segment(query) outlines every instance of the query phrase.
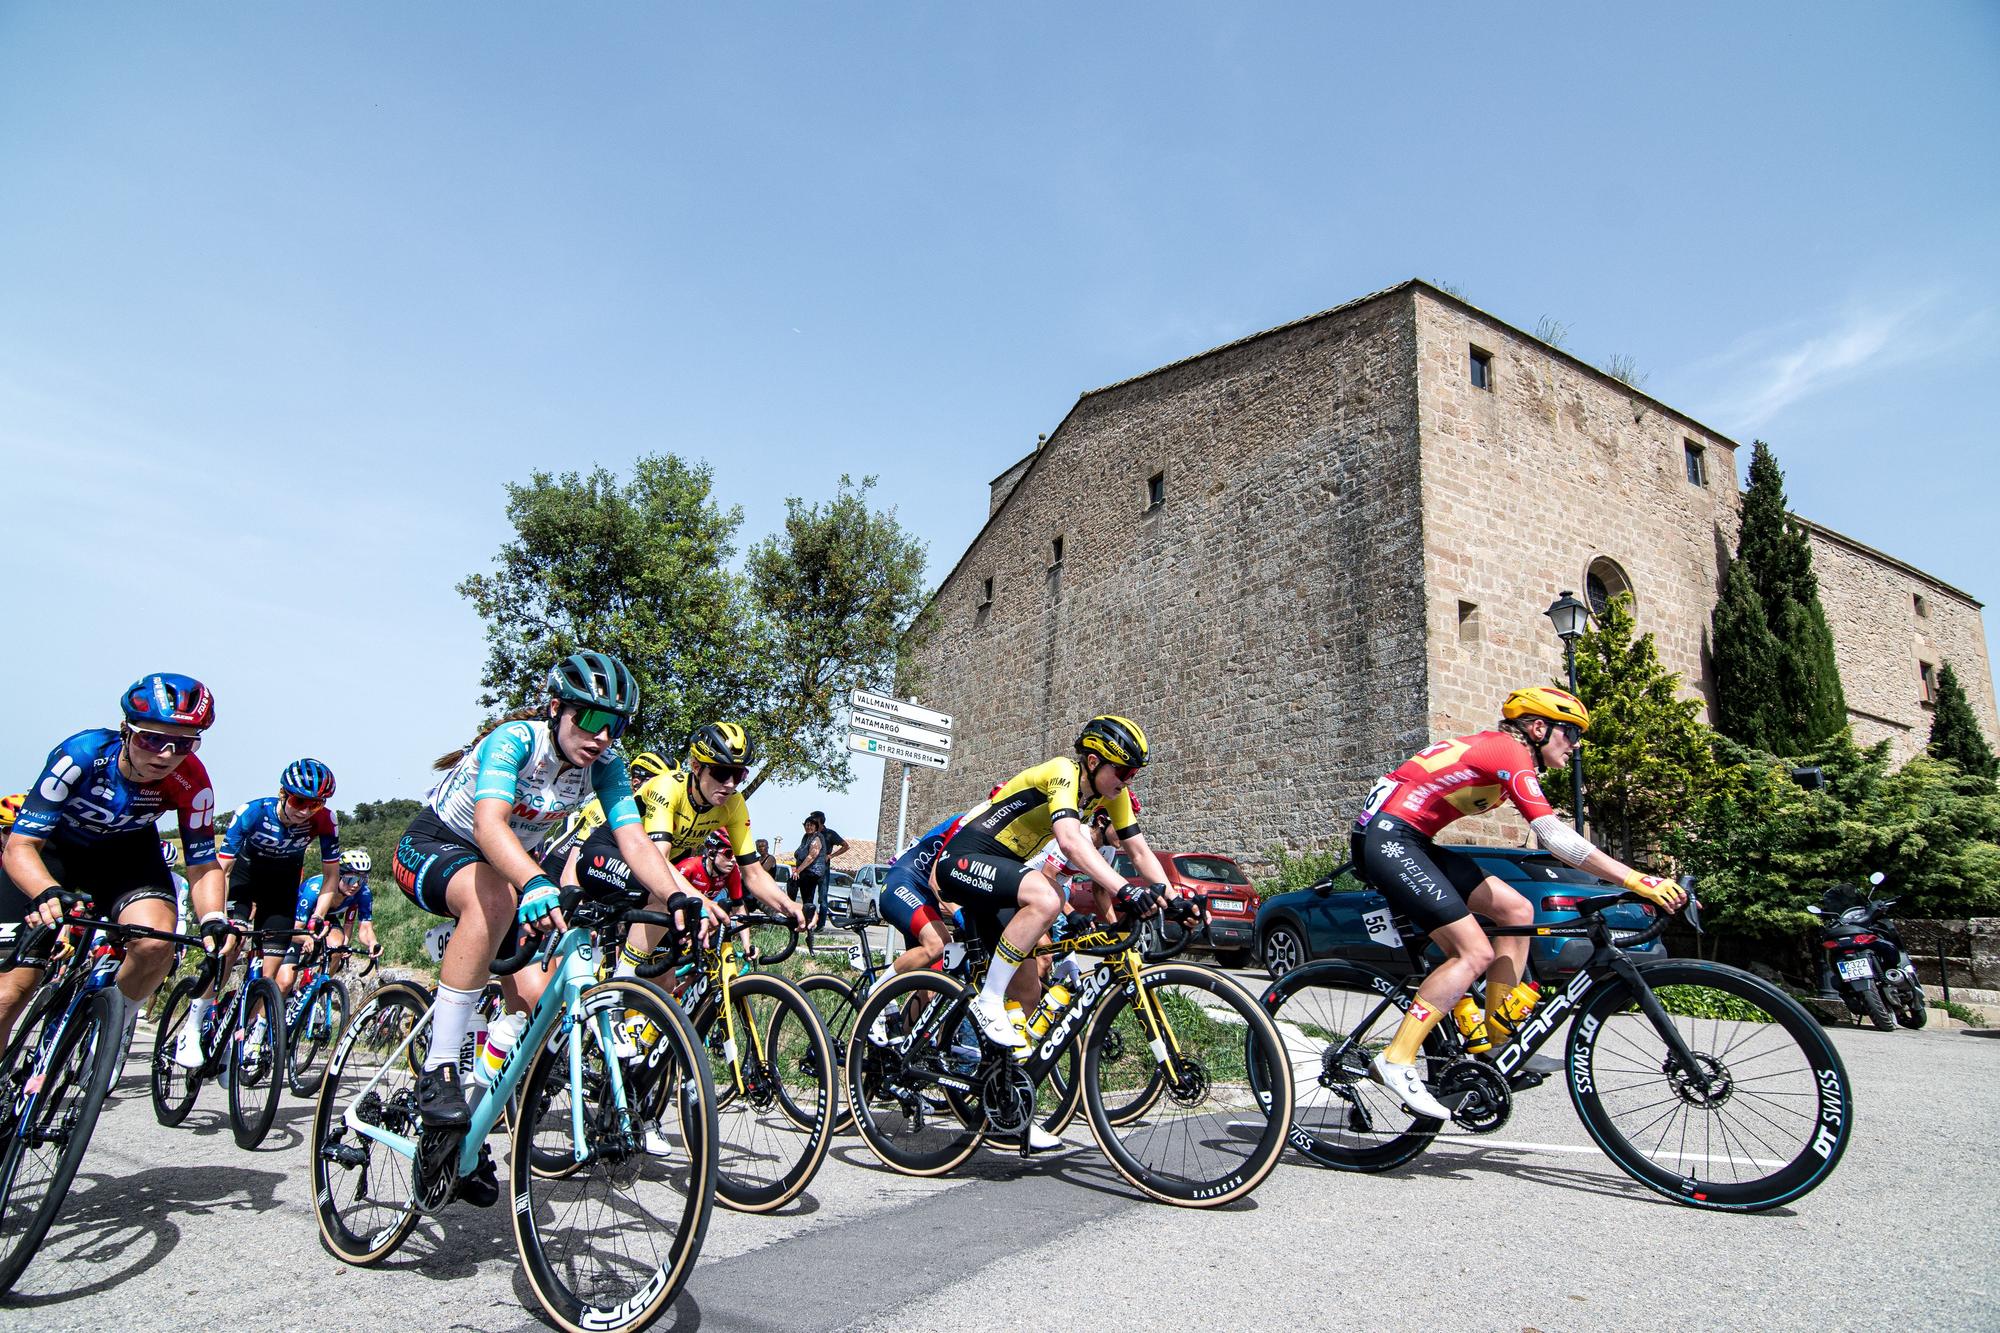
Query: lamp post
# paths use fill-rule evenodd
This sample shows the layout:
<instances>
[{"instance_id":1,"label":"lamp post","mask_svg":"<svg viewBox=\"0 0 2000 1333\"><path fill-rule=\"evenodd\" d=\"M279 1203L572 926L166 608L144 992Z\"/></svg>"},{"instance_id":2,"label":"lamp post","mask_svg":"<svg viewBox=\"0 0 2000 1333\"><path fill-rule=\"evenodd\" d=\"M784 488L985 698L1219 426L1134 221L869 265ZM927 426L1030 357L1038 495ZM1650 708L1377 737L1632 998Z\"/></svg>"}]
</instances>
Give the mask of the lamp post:
<instances>
[{"instance_id":1,"label":"lamp post","mask_svg":"<svg viewBox=\"0 0 2000 1333\"><path fill-rule=\"evenodd\" d=\"M1578 684L1574 643L1584 630L1591 612L1588 605L1575 597L1571 590L1562 590L1558 600L1545 611L1565 647L1568 681L1571 694L1576 693ZM1573 824L1580 835L1584 832L1583 759L1579 748L1572 752L1569 762L1572 782L1573 810Z\"/></svg>"}]
</instances>

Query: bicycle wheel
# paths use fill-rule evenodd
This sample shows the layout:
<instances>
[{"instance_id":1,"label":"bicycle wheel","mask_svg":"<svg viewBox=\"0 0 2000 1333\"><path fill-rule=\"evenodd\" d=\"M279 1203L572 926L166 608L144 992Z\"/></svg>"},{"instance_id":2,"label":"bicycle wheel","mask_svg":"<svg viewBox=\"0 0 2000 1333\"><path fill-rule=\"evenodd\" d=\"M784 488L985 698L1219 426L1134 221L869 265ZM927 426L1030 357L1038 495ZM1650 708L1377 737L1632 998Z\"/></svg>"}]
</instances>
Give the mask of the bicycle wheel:
<instances>
[{"instance_id":1,"label":"bicycle wheel","mask_svg":"<svg viewBox=\"0 0 2000 1333\"><path fill-rule=\"evenodd\" d=\"M1412 999L1412 991L1386 975L1349 962L1329 960L1290 970L1264 991L1263 1000L1284 1045L1294 1099L1291 1144L1313 1162L1341 1170L1381 1172L1408 1162L1429 1147L1443 1122L1409 1112L1392 1093L1371 1079L1370 1061L1390 1044ZM1436 1028L1426 1036L1423 1052L1432 1071L1447 1057L1447 1042Z\"/></svg>"},{"instance_id":2,"label":"bicycle wheel","mask_svg":"<svg viewBox=\"0 0 2000 1333\"><path fill-rule=\"evenodd\" d=\"M287 1069L283 999L274 982L261 976L249 983L249 1001L243 1016L250 1025L239 1041L232 1042L227 1056L235 1063L229 1081L229 1116L234 1140L239 1148L253 1149L260 1145L274 1121ZM267 1018L258 1033L258 1018Z\"/></svg>"},{"instance_id":3,"label":"bicycle wheel","mask_svg":"<svg viewBox=\"0 0 2000 1333\"><path fill-rule=\"evenodd\" d=\"M415 1086L428 1044L421 1033L406 1049L404 1044L431 1006L429 992L409 982L384 983L354 1016L334 1047L321 1081L310 1140L315 1208L323 1241L333 1254L351 1264L374 1264L401 1245L417 1221L413 1157L356 1131L346 1120L350 1111L362 1122L415 1142L421 1127L415 1101Z\"/></svg>"},{"instance_id":4,"label":"bicycle wheel","mask_svg":"<svg viewBox=\"0 0 2000 1333\"><path fill-rule=\"evenodd\" d=\"M729 981L728 1023L720 1006L715 1007L702 1034L710 1054L710 1074L718 1090L717 1195L725 1205L742 1212L766 1212L784 1206L807 1187L823 1160L830 1141L836 1082L830 1043L811 1003L792 983L773 975L752 973Z\"/></svg>"},{"instance_id":5,"label":"bicycle wheel","mask_svg":"<svg viewBox=\"0 0 2000 1333\"><path fill-rule=\"evenodd\" d=\"M1822 1182L1838 1163L1851 1135L1854 1109L1844 1065L1814 1018L1782 991L1759 978L1724 965L1688 959L1637 963L1638 975L1654 993L1697 1064L1694 1070L1675 1068L1665 1039L1637 1006L1633 987L1615 976L1584 1004L1569 1033L1568 1074L1574 1108L1599 1146L1633 1178L1677 1202L1717 1210L1758 1211L1798 1198Z\"/></svg>"},{"instance_id":6,"label":"bicycle wheel","mask_svg":"<svg viewBox=\"0 0 2000 1333\"><path fill-rule=\"evenodd\" d=\"M975 1035L961 1031L970 990L963 982L925 969L896 976L863 999L847 1054L845 1084L856 1131L881 1162L904 1175L933 1176L952 1170L978 1148L985 1131L984 1113L961 1115L948 1094L958 1091L939 1081L950 1078L967 1090L988 1060Z\"/></svg>"},{"instance_id":7,"label":"bicycle wheel","mask_svg":"<svg viewBox=\"0 0 2000 1333\"><path fill-rule=\"evenodd\" d=\"M1100 1079L1100 1091L1110 1123L1117 1126L1127 1125L1150 1109L1165 1087L1165 1072L1151 1054L1148 1033L1138 1010L1128 1004L1123 1006L1106 1004L1092 1021L1095 1033L1085 1032L1085 1041L1094 1039L1101 1045L1100 1058L1105 1067L1118 1071L1117 1076Z\"/></svg>"},{"instance_id":8,"label":"bicycle wheel","mask_svg":"<svg viewBox=\"0 0 2000 1333\"><path fill-rule=\"evenodd\" d=\"M1167 963L1146 968L1141 977L1145 999L1165 1028L1139 1050L1160 1065L1166 1075L1162 1093L1148 1110L1122 1126L1111 1122L1106 1100L1127 1097L1142 1075L1132 1067L1139 1055L1108 1061L1102 1039L1118 1009L1136 1002L1121 990L1110 997L1105 1018L1093 1025L1083 1053L1084 1099L1097 1140L1115 1167L1137 1188L1162 1202L1208 1208L1246 1196L1269 1174L1282 1152L1291 1121L1292 1092L1278 1030L1256 1001L1222 973L1187 964Z\"/></svg>"},{"instance_id":9,"label":"bicycle wheel","mask_svg":"<svg viewBox=\"0 0 2000 1333\"><path fill-rule=\"evenodd\" d=\"M347 990L340 980L330 978L321 983L299 1015L295 1030L288 1042L289 1085L295 1095L305 1098L316 1095L323 1073L314 1068L322 1054L330 1050L345 1025L349 1003Z\"/></svg>"},{"instance_id":10,"label":"bicycle wheel","mask_svg":"<svg viewBox=\"0 0 2000 1333\"><path fill-rule=\"evenodd\" d=\"M858 1001L854 988L838 978L823 973L802 978L798 985L819 1017L828 1038L834 1062L837 1084L845 1081L839 1076L844 1067L847 1047L853 1033ZM842 1102L836 1108L831 1129L836 1134L849 1132L853 1124L852 1112L844 1105L844 1096L837 1091L836 1096ZM802 1065L799 1073L809 1075L812 1071ZM809 1053L801 1051L801 1059L810 1059ZM784 1098L787 1094L781 1083L780 1096Z\"/></svg>"},{"instance_id":11,"label":"bicycle wheel","mask_svg":"<svg viewBox=\"0 0 2000 1333\"><path fill-rule=\"evenodd\" d=\"M72 1011L66 1003L52 1003L45 1011L42 1029L10 1044L10 1058L17 1073L23 1061L31 1067L53 1025L62 1025L37 1096L20 1123L14 1125L0 1154L0 1294L11 1289L31 1260L56 1217L86 1151L100 1111L122 1057L122 1033L115 1025L111 994L101 991L86 996Z\"/></svg>"},{"instance_id":12,"label":"bicycle wheel","mask_svg":"<svg viewBox=\"0 0 2000 1333\"><path fill-rule=\"evenodd\" d=\"M203 1079L202 1067L185 1068L174 1059L178 1041L189 1019L199 978L190 976L182 979L172 990L157 1027L150 1071L151 1098L156 1120L163 1126L174 1127L183 1123L196 1101Z\"/></svg>"},{"instance_id":13,"label":"bicycle wheel","mask_svg":"<svg viewBox=\"0 0 2000 1333\"><path fill-rule=\"evenodd\" d=\"M546 1313L569 1333L644 1328L677 1297L699 1253L715 1195L715 1105L707 1058L686 1016L658 988L638 979L616 979L596 984L581 997L581 1014L563 1042L551 1037L537 1050L523 1082L520 1106L534 1110L517 1116L510 1165L513 1229L527 1276ZM655 1030L638 1056L622 1062L614 1055L610 1024L622 1022L630 1010ZM545 1176L530 1167L538 1155L558 1153L581 1164L561 1176ZM630 1109L647 1089L661 1114L651 1126ZM571 1080L571 1042L581 1043L582 1084ZM574 1142L575 1116L582 1119L587 1142Z\"/></svg>"}]
</instances>

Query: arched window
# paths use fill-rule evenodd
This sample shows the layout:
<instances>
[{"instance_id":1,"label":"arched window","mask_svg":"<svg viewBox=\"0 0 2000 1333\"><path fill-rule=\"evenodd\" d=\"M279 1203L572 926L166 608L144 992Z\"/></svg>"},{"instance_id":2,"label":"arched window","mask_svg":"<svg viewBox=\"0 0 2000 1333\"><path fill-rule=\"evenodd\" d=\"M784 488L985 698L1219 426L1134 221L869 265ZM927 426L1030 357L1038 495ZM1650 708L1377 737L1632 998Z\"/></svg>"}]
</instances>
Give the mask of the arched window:
<instances>
[{"instance_id":1,"label":"arched window","mask_svg":"<svg viewBox=\"0 0 2000 1333\"><path fill-rule=\"evenodd\" d=\"M1619 594L1633 592L1631 581L1622 568L1608 557L1598 557L1589 564L1585 580L1585 595L1594 615L1602 617L1613 598Z\"/></svg>"}]
</instances>

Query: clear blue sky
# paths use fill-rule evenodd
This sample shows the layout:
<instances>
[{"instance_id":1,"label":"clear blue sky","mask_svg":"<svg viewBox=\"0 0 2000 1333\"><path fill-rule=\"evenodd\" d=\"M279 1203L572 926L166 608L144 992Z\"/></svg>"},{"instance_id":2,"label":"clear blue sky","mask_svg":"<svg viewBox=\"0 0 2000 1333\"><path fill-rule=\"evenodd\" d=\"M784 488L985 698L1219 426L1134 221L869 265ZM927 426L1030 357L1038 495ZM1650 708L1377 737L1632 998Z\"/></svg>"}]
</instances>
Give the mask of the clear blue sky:
<instances>
[{"instance_id":1,"label":"clear blue sky","mask_svg":"<svg viewBox=\"0 0 2000 1333\"><path fill-rule=\"evenodd\" d=\"M190 670L216 688L222 721L206 751L225 806L269 790L284 761L312 752L337 768L341 803L422 793L428 757L464 739L476 720L481 625L452 590L505 540L501 485L534 469L621 465L648 449L708 459L753 540L778 523L786 494L826 495L840 472L874 473L943 576L985 517L986 484L1088 389L1411 276L1442 278L1519 326L1558 317L1583 357L1635 356L1653 393L1729 435L1777 445L1796 509L1992 599L1993 399L2000 377L2000 7L1989 3L1621 6L778 6L534 5L125 6L19 2L0 7L0 440L13 630L1 669L0 786L23 786L56 739L110 719L117 690L144 669ZM873 824L877 775L867 760L852 793L760 792L757 824L786 840L815 803L857 837Z\"/></svg>"}]
</instances>

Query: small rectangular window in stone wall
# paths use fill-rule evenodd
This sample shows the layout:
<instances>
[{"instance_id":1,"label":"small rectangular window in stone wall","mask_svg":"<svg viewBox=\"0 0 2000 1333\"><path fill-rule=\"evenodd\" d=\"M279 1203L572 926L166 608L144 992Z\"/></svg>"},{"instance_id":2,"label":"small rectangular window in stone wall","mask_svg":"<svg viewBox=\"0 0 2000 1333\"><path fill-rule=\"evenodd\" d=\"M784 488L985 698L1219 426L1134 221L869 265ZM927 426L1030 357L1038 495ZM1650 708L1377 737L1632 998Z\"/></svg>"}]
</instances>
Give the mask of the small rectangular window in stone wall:
<instances>
[{"instance_id":1,"label":"small rectangular window in stone wall","mask_svg":"<svg viewBox=\"0 0 2000 1333\"><path fill-rule=\"evenodd\" d=\"M1147 500L1146 509L1151 510L1160 508L1164 502L1164 472L1157 472L1150 477L1147 483Z\"/></svg>"},{"instance_id":2,"label":"small rectangular window in stone wall","mask_svg":"<svg viewBox=\"0 0 2000 1333\"><path fill-rule=\"evenodd\" d=\"M1936 702L1936 669L1934 664L1920 660L1919 665L1921 690L1920 701L1925 707L1934 707Z\"/></svg>"},{"instance_id":3,"label":"small rectangular window in stone wall","mask_svg":"<svg viewBox=\"0 0 2000 1333\"><path fill-rule=\"evenodd\" d=\"M1462 600L1457 603L1458 609L1458 634L1461 645L1470 647L1477 646L1481 639L1479 608L1476 604Z\"/></svg>"},{"instance_id":4,"label":"small rectangular window in stone wall","mask_svg":"<svg viewBox=\"0 0 2000 1333\"><path fill-rule=\"evenodd\" d=\"M1913 593L1913 607L1915 615L1920 618L1928 618L1929 614L1928 604L1924 596L1919 593Z\"/></svg>"},{"instance_id":5,"label":"small rectangular window in stone wall","mask_svg":"<svg viewBox=\"0 0 2000 1333\"><path fill-rule=\"evenodd\" d=\"M1492 379L1491 354L1473 345L1469 350L1469 370L1472 387L1491 391L1492 387Z\"/></svg>"},{"instance_id":6,"label":"small rectangular window in stone wall","mask_svg":"<svg viewBox=\"0 0 2000 1333\"><path fill-rule=\"evenodd\" d=\"M1684 453L1687 479L1690 484L1704 487L1708 484L1704 446L1690 440L1684 442Z\"/></svg>"}]
</instances>

